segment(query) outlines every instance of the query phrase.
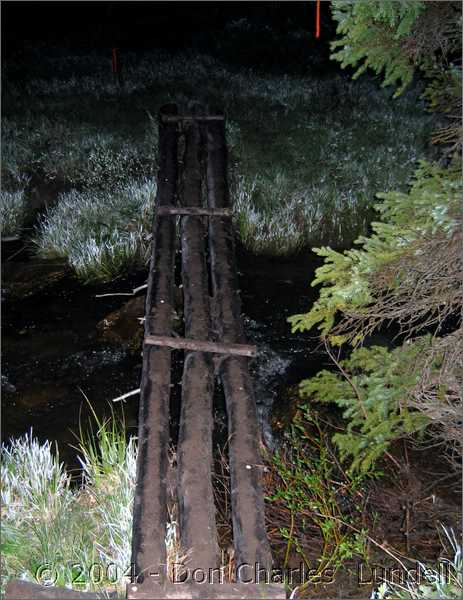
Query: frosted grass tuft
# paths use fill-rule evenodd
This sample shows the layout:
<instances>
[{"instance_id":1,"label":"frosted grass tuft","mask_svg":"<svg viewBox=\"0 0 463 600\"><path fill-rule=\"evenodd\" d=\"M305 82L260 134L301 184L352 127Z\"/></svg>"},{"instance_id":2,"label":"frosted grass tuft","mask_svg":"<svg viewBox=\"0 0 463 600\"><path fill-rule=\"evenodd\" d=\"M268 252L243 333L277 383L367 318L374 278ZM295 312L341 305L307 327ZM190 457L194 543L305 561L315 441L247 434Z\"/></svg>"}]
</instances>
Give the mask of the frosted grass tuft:
<instances>
[{"instance_id":1,"label":"frosted grass tuft","mask_svg":"<svg viewBox=\"0 0 463 600\"><path fill-rule=\"evenodd\" d=\"M111 190L80 191L72 190L59 196L57 205L47 211L39 226L35 242L38 254L42 256L67 258L70 265L82 281L108 281L129 270L144 265L148 257L150 241L150 228L156 190L155 182L145 179L117 185Z\"/></svg>"}]
</instances>

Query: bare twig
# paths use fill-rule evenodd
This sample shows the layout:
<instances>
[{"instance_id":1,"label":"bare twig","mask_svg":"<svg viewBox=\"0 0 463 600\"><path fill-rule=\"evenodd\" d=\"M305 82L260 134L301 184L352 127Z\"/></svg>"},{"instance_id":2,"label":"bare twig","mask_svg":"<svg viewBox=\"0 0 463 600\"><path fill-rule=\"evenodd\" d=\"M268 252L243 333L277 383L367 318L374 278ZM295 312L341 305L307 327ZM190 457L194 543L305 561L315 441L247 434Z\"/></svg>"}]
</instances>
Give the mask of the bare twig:
<instances>
[{"instance_id":1,"label":"bare twig","mask_svg":"<svg viewBox=\"0 0 463 600\"><path fill-rule=\"evenodd\" d=\"M18 255L23 251L26 249L26 245L23 245L22 247L7 258L5 262L11 261L12 259ZM5 241L3 238L2 241Z\"/></svg>"},{"instance_id":2,"label":"bare twig","mask_svg":"<svg viewBox=\"0 0 463 600\"><path fill-rule=\"evenodd\" d=\"M94 296L97 298L107 297L116 296L133 296L133 293L108 293L104 294L98 294Z\"/></svg>"},{"instance_id":3,"label":"bare twig","mask_svg":"<svg viewBox=\"0 0 463 600\"><path fill-rule=\"evenodd\" d=\"M349 376L338 360L337 360L332 352L329 347L327 340L325 338L325 348L327 353L336 366L340 371L346 380L352 388L359 402L364 418L367 419L368 415L367 411L364 405L362 397L359 390L352 379Z\"/></svg>"},{"instance_id":4,"label":"bare twig","mask_svg":"<svg viewBox=\"0 0 463 600\"><path fill-rule=\"evenodd\" d=\"M144 285L138 286L139 287L133 289L132 292L128 293L116 293L98 294L94 296L97 298L107 297L114 296L132 296L139 292L140 291L147 288L147 284L142 284Z\"/></svg>"},{"instance_id":5,"label":"bare twig","mask_svg":"<svg viewBox=\"0 0 463 600\"><path fill-rule=\"evenodd\" d=\"M133 289L133 294L135 294L142 290L147 288L148 286L147 284L143 284L143 285L137 287Z\"/></svg>"},{"instance_id":6,"label":"bare twig","mask_svg":"<svg viewBox=\"0 0 463 600\"><path fill-rule=\"evenodd\" d=\"M120 396L111 400L114 402L123 401L127 398L129 397L137 394L140 393L140 388L138 388Z\"/></svg>"}]
</instances>

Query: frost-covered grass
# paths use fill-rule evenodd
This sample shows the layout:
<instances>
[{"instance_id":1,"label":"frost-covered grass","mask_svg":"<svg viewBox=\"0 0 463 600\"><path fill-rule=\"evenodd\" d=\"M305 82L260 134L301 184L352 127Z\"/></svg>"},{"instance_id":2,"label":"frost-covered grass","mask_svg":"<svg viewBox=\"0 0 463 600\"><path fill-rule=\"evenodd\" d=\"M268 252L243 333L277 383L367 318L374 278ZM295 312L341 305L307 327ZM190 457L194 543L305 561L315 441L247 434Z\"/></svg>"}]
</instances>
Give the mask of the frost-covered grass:
<instances>
[{"instance_id":1,"label":"frost-covered grass","mask_svg":"<svg viewBox=\"0 0 463 600\"><path fill-rule=\"evenodd\" d=\"M56 181L81 188L104 189L132 178L152 176L156 173L157 130L152 119L146 113L139 124L145 128L141 137L127 135L115 123L110 130L102 124L98 124L75 118L79 114L49 115L44 112L35 112L30 108L23 115L6 115L2 120L2 182L10 188L22 173L26 176L37 174L47 182Z\"/></svg>"},{"instance_id":2,"label":"frost-covered grass","mask_svg":"<svg viewBox=\"0 0 463 600\"><path fill-rule=\"evenodd\" d=\"M406 600L419 600L440 599L456 600L463 598L463 558L461 540L459 541L453 529L441 525L444 534L443 543L443 551L453 557L441 559L437 567L427 565L417 560L416 569L411 569L410 573L416 572L408 576L404 572L403 581L390 581L382 583L371 595L371 600L387 600L391 599Z\"/></svg>"},{"instance_id":3,"label":"frost-covered grass","mask_svg":"<svg viewBox=\"0 0 463 600\"><path fill-rule=\"evenodd\" d=\"M27 212L27 206L25 198L25 191L23 190L12 191L2 190L0 192L0 232L3 237L16 235L20 233L23 222Z\"/></svg>"},{"instance_id":4,"label":"frost-covered grass","mask_svg":"<svg viewBox=\"0 0 463 600\"><path fill-rule=\"evenodd\" d=\"M80 590L101 589L118 589L123 592L129 571L133 499L135 480L136 448L134 438L127 441L121 428L101 423L94 442L81 444L84 484L79 489L71 484L71 479L48 441L41 444L31 433L2 446L1 452L2 564L1 589L13 577L47 585L74 587Z\"/></svg>"},{"instance_id":5,"label":"frost-covered grass","mask_svg":"<svg viewBox=\"0 0 463 600\"><path fill-rule=\"evenodd\" d=\"M131 555L134 493L136 481L137 443L134 437L127 438L124 420L114 416L102 422L95 414L96 431L86 434L80 431L79 458L82 468L82 481L79 487L74 484L48 441L41 443L31 433L2 445L0 454L2 527L0 592L2 596L9 579L18 578L48 586L52 585L68 587L83 591L117 591L125 595L125 587L133 575L131 568ZM181 552L176 515L178 508L171 493L168 502L169 517L166 533L167 573L172 573L185 557Z\"/></svg>"},{"instance_id":6,"label":"frost-covered grass","mask_svg":"<svg viewBox=\"0 0 463 600\"><path fill-rule=\"evenodd\" d=\"M110 57L99 53L76 56L49 51L40 55L36 72L41 75L23 82L21 89L14 82L7 87L3 123L6 150L2 170L7 179L14 179L19 167L27 174L39 173L47 180L62 181L80 190L104 190L111 185L154 175L157 167L157 132L154 117L162 104L174 101L184 108L190 99L223 108L227 115L227 132L230 150L230 166L236 221L242 242L251 250L273 254L287 254L309 245L347 246L360 234L366 231L370 218L370 208L377 192L404 188L415 167L416 160L427 155L426 142L433 127L433 117L425 113L418 84L396 101L392 99L393 90L383 89L368 75L353 83L343 74L331 74L318 78L310 74L283 74L236 67L204 54L187 52L174 56L161 52L123 53L123 86L120 90L110 72ZM96 249L90 247L87 253L79 251L80 256L96 256Z\"/></svg>"},{"instance_id":7,"label":"frost-covered grass","mask_svg":"<svg viewBox=\"0 0 463 600\"><path fill-rule=\"evenodd\" d=\"M95 539L95 549L106 564L117 564L124 568L126 576L131 560L132 519L133 502L136 479L136 465L137 449L135 437L126 438L124 423L118 423L113 416L111 420L102 423L96 420L99 427L95 436L88 436L86 440L81 436L80 450L82 454L81 461L84 485L80 493L84 493L92 506L94 520L106 531L101 540Z\"/></svg>"},{"instance_id":8,"label":"frost-covered grass","mask_svg":"<svg viewBox=\"0 0 463 600\"><path fill-rule=\"evenodd\" d=\"M256 99L241 113L239 126L233 119L229 126L229 139L231 143L235 211L241 236L245 244L254 251L284 254L292 252L303 246L316 245L349 246L356 237L367 230L376 193L384 190L403 189L413 171L416 160L426 154L425 144L430 118L420 111L416 92L393 102L385 90L377 89L372 81L349 82L339 76L324 80L308 82L282 79L280 88L276 78L258 79L254 91L251 84L244 94L256 94L259 90L269 105L268 112L257 110L263 105Z\"/></svg>"},{"instance_id":9,"label":"frost-covered grass","mask_svg":"<svg viewBox=\"0 0 463 600\"><path fill-rule=\"evenodd\" d=\"M251 183L241 176L232 186L234 201L234 216L243 244L257 253L276 255L285 255L297 252L309 244L317 244L348 245L360 230L364 230L368 227L369 204L364 194L357 200L352 191L340 192L334 187L310 185L298 189L280 173L276 173L274 180L256 177ZM265 197L265 204L258 200Z\"/></svg>"},{"instance_id":10,"label":"frost-covered grass","mask_svg":"<svg viewBox=\"0 0 463 600\"><path fill-rule=\"evenodd\" d=\"M105 282L110 281L131 269L142 266L146 263L149 251L149 234L156 190L156 181L144 180L119 183L110 190L87 189L82 191L72 190L61 195L56 205L48 210L39 225L35 242L37 251L41 256L53 258L59 257L66 258L78 277L87 282L98 281Z\"/></svg>"}]
</instances>

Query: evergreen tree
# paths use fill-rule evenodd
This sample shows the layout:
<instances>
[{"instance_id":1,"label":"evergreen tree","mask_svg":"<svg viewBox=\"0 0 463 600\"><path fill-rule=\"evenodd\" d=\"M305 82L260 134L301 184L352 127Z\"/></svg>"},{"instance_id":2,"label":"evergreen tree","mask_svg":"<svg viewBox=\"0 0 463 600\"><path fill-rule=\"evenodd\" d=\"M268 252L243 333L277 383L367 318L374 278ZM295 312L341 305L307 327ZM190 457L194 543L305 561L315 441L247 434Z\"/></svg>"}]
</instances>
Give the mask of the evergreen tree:
<instances>
[{"instance_id":1,"label":"evergreen tree","mask_svg":"<svg viewBox=\"0 0 463 600\"><path fill-rule=\"evenodd\" d=\"M353 78L357 78L368 68L374 70L376 74L383 74L383 85L397 85L396 96L400 95L411 81L417 68L429 82L425 95L431 108L447 114L451 120L450 124L434 136L434 142L447 144L451 151L461 149L462 130L461 125L461 90L462 82L461 59L462 9L461 2L448 1L390 0L331 0L333 16L337 23L337 32L341 36L331 44L333 59L340 61L343 68L352 67L356 69Z\"/></svg>"},{"instance_id":2,"label":"evergreen tree","mask_svg":"<svg viewBox=\"0 0 463 600\"><path fill-rule=\"evenodd\" d=\"M311 285L322 285L319 298L308 312L289 318L293 331L309 330L317 326L338 369L338 373L324 371L301 384L301 393L321 402L337 402L348 422L346 432L336 434L334 439L353 470L367 471L395 439L432 425L430 430L442 440L452 445L454 458L461 453L463 334L461 326L462 299L461 166L461 120L454 120L447 129L436 134L435 141L447 145L447 166L421 161L408 193L393 192L378 194L378 220L372 224L373 233L356 241L357 248L340 253L326 247L313 250L325 259ZM333 42L334 57L345 66L357 66L356 78L368 68L384 74L384 85L395 84L399 95L413 77L414 69L418 66L431 81L425 93L432 109L453 112L461 103L461 71L451 62L458 56L461 24L461 5L453 2L334 0L333 11L341 38ZM400 325L402 345L391 351L381 347L361 348L366 336L392 323ZM343 345L353 346L349 359L337 360L329 347Z\"/></svg>"}]
</instances>

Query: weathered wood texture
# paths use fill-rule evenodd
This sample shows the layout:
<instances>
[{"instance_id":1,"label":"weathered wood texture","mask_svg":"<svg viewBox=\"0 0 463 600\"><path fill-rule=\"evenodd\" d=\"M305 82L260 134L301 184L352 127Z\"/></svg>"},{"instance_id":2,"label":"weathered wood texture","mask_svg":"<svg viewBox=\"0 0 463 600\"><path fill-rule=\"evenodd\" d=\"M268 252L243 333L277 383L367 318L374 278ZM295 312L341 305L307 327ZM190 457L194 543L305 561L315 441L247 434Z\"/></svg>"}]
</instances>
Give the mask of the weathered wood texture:
<instances>
[{"instance_id":1,"label":"weathered wood texture","mask_svg":"<svg viewBox=\"0 0 463 600\"><path fill-rule=\"evenodd\" d=\"M74 600L72 599L92 600L108 598L117 598L117 594L111 593L82 592L60 587L48 587L20 580L11 580L7 585L5 591L5 600L26 600L47 599L54 600L66 599Z\"/></svg>"},{"instance_id":2,"label":"weathered wood texture","mask_svg":"<svg viewBox=\"0 0 463 600\"><path fill-rule=\"evenodd\" d=\"M213 462L212 444L213 418L214 365L210 354L195 351L186 353L182 383L182 399L179 436L177 450L178 490L181 542L183 550L191 553L187 562L189 569L212 569L220 566L220 559L215 518L215 508L212 482ZM206 261L206 231L202 220L187 215L181 222L182 275L184 299L185 336L194 340L207 340L211 332L211 322L208 287L208 271ZM201 162L200 151L201 133L197 123L192 122L186 132L183 187L183 203L188 206L201 206Z\"/></svg>"},{"instance_id":3,"label":"weathered wood texture","mask_svg":"<svg viewBox=\"0 0 463 600\"><path fill-rule=\"evenodd\" d=\"M227 600L250 599L254 600L263 599L277 599L281 600L287 597L283 584L228 583L222 583L210 584L206 582L202 584L192 583L168 584L162 588L162 598L166 600L185 600L189 599L202 600ZM153 600L156 590L149 587L133 585L128 586L127 598L135 600Z\"/></svg>"},{"instance_id":4,"label":"weathered wood texture","mask_svg":"<svg viewBox=\"0 0 463 600\"><path fill-rule=\"evenodd\" d=\"M252 357L256 355L257 350L256 346L245 344L227 344L216 342L203 341L192 339L167 336L159 336L151 335L145 337L144 342L148 344L160 346L165 346L176 349L234 355Z\"/></svg>"},{"instance_id":5,"label":"weathered wood texture","mask_svg":"<svg viewBox=\"0 0 463 600\"><path fill-rule=\"evenodd\" d=\"M270 570L272 561L270 548L266 532L259 445L260 438L251 381L246 358L225 357L221 362L220 372L226 399L228 425L233 531L236 563L251 565L257 564ZM241 306L236 278L234 239L232 225L230 219L214 219L209 221L209 246L216 319L215 326L223 343L245 343L245 336L241 316ZM208 203L211 208L226 208L230 206L227 175L225 128L224 122L216 121L207 124L207 173Z\"/></svg>"},{"instance_id":6,"label":"weathered wood texture","mask_svg":"<svg viewBox=\"0 0 463 600\"><path fill-rule=\"evenodd\" d=\"M144 344L143 351L143 368L140 394L138 444L137 481L135 494L132 548L132 561L135 566L136 575L142 578L152 572L159 573L159 583L165 579L166 553L165 541L167 516L166 497L166 484L169 438L169 410L171 371L171 349ZM156 217L154 222L151 263L146 300L145 335L171 335L172 329L175 242L175 221L170 219L160 219ZM178 135L176 122L160 124L160 167L158 177L157 205L173 206L176 200ZM176 107L166 106L162 115L175 115Z\"/></svg>"}]
</instances>

